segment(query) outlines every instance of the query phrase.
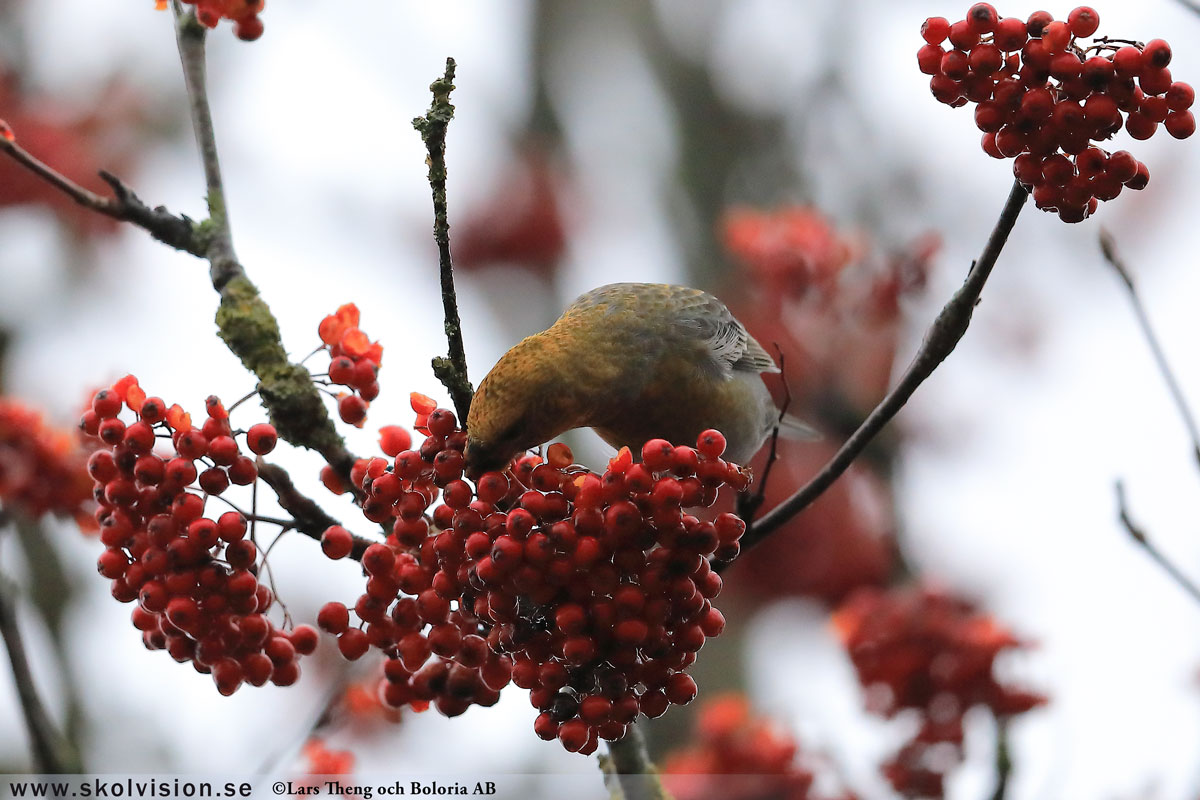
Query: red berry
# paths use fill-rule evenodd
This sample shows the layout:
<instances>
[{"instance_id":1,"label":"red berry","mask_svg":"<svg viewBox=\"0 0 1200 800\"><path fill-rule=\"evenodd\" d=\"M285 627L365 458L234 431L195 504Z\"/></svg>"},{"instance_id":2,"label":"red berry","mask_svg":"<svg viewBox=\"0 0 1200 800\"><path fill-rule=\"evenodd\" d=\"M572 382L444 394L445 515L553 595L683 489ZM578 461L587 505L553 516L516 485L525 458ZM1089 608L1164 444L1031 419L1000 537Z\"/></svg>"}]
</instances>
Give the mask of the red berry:
<instances>
[{"instance_id":1,"label":"red berry","mask_svg":"<svg viewBox=\"0 0 1200 800\"><path fill-rule=\"evenodd\" d=\"M353 547L353 538L350 532L340 526L334 525L326 529L321 535L321 547L326 556L332 559L340 559L349 555Z\"/></svg>"},{"instance_id":2,"label":"red berry","mask_svg":"<svg viewBox=\"0 0 1200 800\"><path fill-rule=\"evenodd\" d=\"M934 45L938 45L945 40L949 33L950 23L943 17L930 17L922 24L921 31L922 36L928 44Z\"/></svg>"},{"instance_id":3,"label":"red berry","mask_svg":"<svg viewBox=\"0 0 1200 800\"><path fill-rule=\"evenodd\" d=\"M1181 139L1189 137L1195 132L1196 127L1196 123L1192 112L1186 110L1182 111L1172 111L1166 118L1164 125L1167 130L1174 138Z\"/></svg>"},{"instance_id":4,"label":"red berry","mask_svg":"<svg viewBox=\"0 0 1200 800\"><path fill-rule=\"evenodd\" d=\"M1172 57L1172 52L1168 43L1161 39L1155 39L1146 43L1142 51L1146 66L1150 69L1162 69L1166 67L1170 64Z\"/></svg>"},{"instance_id":5,"label":"red berry","mask_svg":"<svg viewBox=\"0 0 1200 800\"><path fill-rule=\"evenodd\" d=\"M979 2L970 7L967 13L966 22L973 33L980 34L989 33L994 30L999 20L996 10L993 6L985 2Z\"/></svg>"},{"instance_id":6,"label":"red berry","mask_svg":"<svg viewBox=\"0 0 1200 800\"><path fill-rule=\"evenodd\" d=\"M1082 6L1074 9L1068 15L1067 22L1073 35L1077 37L1088 37L1095 33L1099 26L1099 14L1091 7Z\"/></svg>"}]
</instances>

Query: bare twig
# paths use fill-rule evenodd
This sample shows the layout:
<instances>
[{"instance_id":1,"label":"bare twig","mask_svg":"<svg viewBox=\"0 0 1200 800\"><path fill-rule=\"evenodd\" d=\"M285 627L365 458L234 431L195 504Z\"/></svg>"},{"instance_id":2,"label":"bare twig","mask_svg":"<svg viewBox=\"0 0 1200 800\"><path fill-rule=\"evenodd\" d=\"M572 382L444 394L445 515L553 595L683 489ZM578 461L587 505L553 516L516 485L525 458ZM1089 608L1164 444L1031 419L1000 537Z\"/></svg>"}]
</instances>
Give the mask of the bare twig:
<instances>
[{"instance_id":1,"label":"bare twig","mask_svg":"<svg viewBox=\"0 0 1200 800\"><path fill-rule=\"evenodd\" d=\"M1027 198L1028 192L1015 181L1003 210L979 258L972 266L963 284L942 309L928 331L914 359L897 384L875 408L829 461L805 486L750 525L742 539L743 551L757 543L806 508L831 486L904 405L917 389L950 354L967 330L976 304L985 284Z\"/></svg>"},{"instance_id":2,"label":"bare twig","mask_svg":"<svg viewBox=\"0 0 1200 800\"><path fill-rule=\"evenodd\" d=\"M329 515L314 501L297 490L287 471L279 466L258 458L258 475L276 494L280 506L294 517L294 529L314 539L319 541L323 532L330 526L339 525L339 521ZM360 560L364 552L374 541L353 535L353 545L350 558Z\"/></svg>"},{"instance_id":3,"label":"bare twig","mask_svg":"<svg viewBox=\"0 0 1200 800\"><path fill-rule=\"evenodd\" d=\"M96 194L74 182L37 158L15 142L0 136L0 149L20 164L81 205L116 220L130 222L144 229L156 239L176 249L202 257L205 252L205 244L195 222L186 216L176 216L161 206L152 209L145 205L128 186L110 172L102 171L98 174L113 189L114 197L106 197Z\"/></svg>"},{"instance_id":4,"label":"bare twig","mask_svg":"<svg viewBox=\"0 0 1200 800\"><path fill-rule=\"evenodd\" d=\"M626 734L622 739L608 743L609 758L601 757L600 763L608 787L614 798L626 800L670 800L670 795L666 792L656 769L650 759L643 735L637 725L630 725Z\"/></svg>"},{"instance_id":5,"label":"bare twig","mask_svg":"<svg viewBox=\"0 0 1200 800\"><path fill-rule=\"evenodd\" d=\"M792 396L786 378L784 353L776 342L775 346L784 392L784 400L779 410L777 420L770 437L768 455L756 490L753 494L743 493L739 494L736 502L738 515L745 520L750 520L757 512L764 502L767 485L773 467L778 458L777 448L780 429L792 401Z\"/></svg>"},{"instance_id":6,"label":"bare twig","mask_svg":"<svg viewBox=\"0 0 1200 800\"><path fill-rule=\"evenodd\" d=\"M1128 509L1123 481L1118 480L1115 485L1119 519L1122 525L1133 540L1183 589L1195 600L1200 602L1200 587L1158 549L1148 538L1143 530L1133 521Z\"/></svg>"},{"instance_id":7,"label":"bare twig","mask_svg":"<svg viewBox=\"0 0 1200 800\"><path fill-rule=\"evenodd\" d=\"M430 89L433 94L433 101L426 115L413 119L413 126L420 134L428 152L428 179L432 192L434 212L434 237L438 247L441 289L445 319L444 326L449 348L448 357L435 357L432 363L434 373L450 393L460 422L465 424L473 392L468 375L453 276L453 264L450 250L446 187L445 139L448 125L454 114L454 107L450 102L450 93L454 88L455 60L447 57L445 75L431 84Z\"/></svg>"},{"instance_id":8,"label":"bare twig","mask_svg":"<svg viewBox=\"0 0 1200 800\"><path fill-rule=\"evenodd\" d=\"M1116 251L1115 243L1110 233L1102 228L1099 239L1100 246L1106 262L1114 269L1126 289L1134 310L1137 321L1170 394L1189 434L1193 451L1193 456L1200 465L1200 430L1154 330L1136 287L1131 273Z\"/></svg>"},{"instance_id":9,"label":"bare twig","mask_svg":"<svg viewBox=\"0 0 1200 800\"><path fill-rule=\"evenodd\" d=\"M1011 758L1009 735L1009 720L1006 716L998 716L994 717L996 725L996 735L994 755L994 765L996 776L996 784L990 800L1002 800L1006 797L1013 766Z\"/></svg>"},{"instance_id":10,"label":"bare twig","mask_svg":"<svg viewBox=\"0 0 1200 800\"><path fill-rule=\"evenodd\" d=\"M60 774L78 772L79 766L69 754L67 742L54 725L37 691L19 627L15 605L16 589L6 578L0 577L0 635L3 639L7 650L20 703L30 737L34 767L37 772Z\"/></svg>"}]
</instances>

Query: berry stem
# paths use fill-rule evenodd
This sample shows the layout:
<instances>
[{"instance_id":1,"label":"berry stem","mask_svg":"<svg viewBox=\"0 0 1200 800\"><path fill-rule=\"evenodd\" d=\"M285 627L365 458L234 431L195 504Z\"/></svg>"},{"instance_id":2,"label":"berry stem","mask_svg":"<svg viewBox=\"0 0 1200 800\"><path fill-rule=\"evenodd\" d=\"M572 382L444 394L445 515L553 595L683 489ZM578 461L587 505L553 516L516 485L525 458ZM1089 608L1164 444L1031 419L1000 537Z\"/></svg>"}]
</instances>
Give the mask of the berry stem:
<instances>
[{"instance_id":1,"label":"berry stem","mask_svg":"<svg viewBox=\"0 0 1200 800\"><path fill-rule=\"evenodd\" d=\"M281 507L293 516L293 528L311 538L320 541L322 533L329 527L340 524L337 520L330 516L314 501L297 490L287 471L278 465L267 462L259 458L257 462L259 478L273 490ZM349 557L359 561L367 548L375 542L355 535Z\"/></svg>"},{"instance_id":2,"label":"berry stem","mask_svg":"<svg viewBox=\"0 0 1200 800\"><path fill-rule=\"evenodd\" d=\"M83 768L69 753L69 745L54 725L37 691L19 627L15 606L16 588L7 578L0 576L0 635L6 646L17 692L30 739L34 767L37 772L54 774L77 773Z\"/></svg>"},{"instance_id":3,"label":"berry stem","mask_svg":"<svg viewBox=\"0 0 1200 800\"><path fill-rule=\"evenodd\" d=\"M631 723L625 736L608 744L609 758L601 758L601 767L606 777L606 783L613 798L628 800L669 800L670 796L663 787L659 775L650 758L644 737L637 725Z\"/></svg>"},{"instance_id":4,"label":"berry stem","mask_svg":"<svg viewBox=\"0 0 1200 800\"><path fill-rule=\"evenodd\" d=\"M431 188L434 211L434 238L438 247L441 290L445 319L444 326L449 348L448 357L435 357L432 363L434 374L450 393L459 419L466 421L473 393L473 389L469 380L453 275L453 263L450 249L446 186L445 138L448 125L454 114L454 107L450 100L456 66L453 58L447 58L444 76L429 86L434 98L426 115L413 119L413 126L420 134L428 152L428 180Z\"/></svg>"},{"instance_id":5,"label":"berry stem","mask_svg":"<svg viewBox=\"0 0 1200 800\"><path fill-rule=\"evenodd\" d=\"M1131 538L1183 589L1196 601L1200 603L1200 587L1158 549L1148 538L1143 529L1134 522L1128 510L1123 480L1117 480L1115 487L1117 499L1119 520Z\"/></svg>"},{"instance_id":6,"label":"berry stem","mask_svg":"<svg viewBox=\"0 0 1200 800\"><path fill-rule=\"evenodd\" d=\"M1109 232L1102 229L1099 238L1100 245L1104 258L1117 274L1126 290L1131 302L1140 329L1152 353L1153 357L1190 437L1194 457L1200 466L1200 430L1156 334L1135 285L1131 273L1116 252L1115 242Z\"/></svg>"},{"instance_id":7,"label":"berry stem","mask_svg":"<svg viewBox=\"0 0 1200 800\"><path fill-rule=\"evenodd\" d=\"M972 266L963 284L949 300L933 322L912 362L895 386L867 417L824 467L806 484L784 501L757 520L748 522L748 527L741 541L743 553L809 506L836 481L905 404L917 389L950 354L965 333L985 284L1028 196L1028 191L1018 182L1014 182L1002 212L979 258Z\"/></svg>"}]
</instances>

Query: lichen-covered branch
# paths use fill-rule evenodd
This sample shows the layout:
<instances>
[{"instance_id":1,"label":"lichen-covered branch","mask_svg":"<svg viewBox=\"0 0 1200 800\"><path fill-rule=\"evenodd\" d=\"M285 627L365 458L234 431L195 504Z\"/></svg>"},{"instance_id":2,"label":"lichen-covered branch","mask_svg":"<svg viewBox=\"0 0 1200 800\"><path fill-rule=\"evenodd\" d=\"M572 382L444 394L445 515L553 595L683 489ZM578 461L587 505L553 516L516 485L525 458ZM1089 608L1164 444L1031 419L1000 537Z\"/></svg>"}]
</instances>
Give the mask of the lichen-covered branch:
<instances>
[{"instance_id":1,"label":"lichen-covered branch","mask_svg":"<svg viewBox=\"0 0 1200 800\"><path fill-rule=\"evenodd\" d=\"M742 540L743 550L756 544L806 508L836 481L905 404L918 388L952 352L966 331L984 286L1028 196L1027 190L1015 181L1003 210L979 258L972 266L966 279L936 317L914 359L895 386L880 402L824 467L804 486L780 504L750 524Z\"/></svg>"},{"instance_id":2,"label":"lichen-covered branch","mask_svg":"<svg viewBox=\"0 0 1200 800\"><path fill-rule=\"evenodd\" d=\"M449 350L448 357L434 357L432 364L435 375L450 393L459 420L466 421L474 389L469 381L453 276L453 264L450 249L446 186L445 138L448 125L454 114L454 107L450 101L450 93L454 88L455 60L447 57L445 74L429 86L434 98L426 115L413 119L413 126L420 134L428 152L428 179L432 192L434 212L434 237L438 248L441 289L445 320L444 324Z\"/></svg>"}]
</instances>

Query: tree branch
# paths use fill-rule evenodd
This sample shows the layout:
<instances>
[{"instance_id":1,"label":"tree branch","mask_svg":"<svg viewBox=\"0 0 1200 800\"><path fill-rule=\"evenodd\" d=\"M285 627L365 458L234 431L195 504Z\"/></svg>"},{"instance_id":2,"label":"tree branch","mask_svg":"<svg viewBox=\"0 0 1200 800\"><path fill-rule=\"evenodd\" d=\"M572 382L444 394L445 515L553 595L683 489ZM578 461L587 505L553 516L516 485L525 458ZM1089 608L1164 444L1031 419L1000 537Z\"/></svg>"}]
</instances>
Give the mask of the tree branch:
<instances>
[{"instance_id":1,"label":"tree branch","mask_svg":"<svg viewBox=\"0 0 1200 800\"><path fill-rule=\"evenodd\" d=\"M205 256L210 263L210 277L215 288L219 291L234 278L245 278L244 270L237 260L234 251L213 123L208 99L205 50L206 30L190 11L185 13L179 0L173 0L177 44L189 99L190 113L206 180L209 217L205 224L209 235Z\"/></svg>"},{"instance_id":2,"label":"tree branch","mask_svg":"<svg viewBox=\"0 0 1200 800\"><path fill-rule=\"evenodd\" d=\"M966 331L983 288L1027 198L1028 192L1015 181L1003 210L979 258L972 266L963 284L942 309L928 331L914 359L897 384L875 408L831 459L805 486L760 518L749 524L742 540L743 553L810 505L841 476L856 458L906 403L916 390L951 353Z\"/></svg>"},{"instance_id":3,"label":"tree branch","mask_svg":"<svg viewBox=\"0 0 1200 800\"><path fill-rule=\"evenodd\" d=\"M161 206L152 209L145 205L127 185L110 173L101 170L99 175L113 189L114 197L100 196L74 182L34 156L15 142L0 135L0 149L18 163L72 199L80 205L117 220L133 223L147 231L156 239L174 248L203 258L206 246L195 222L186 216L176 216Z\"/></svg>"},{"instance_id":4,"label":"tree branch","mask_svg":"<svg viewBox=\"0 0 1200 800\"><path fill-rule=\"evenodd\" d=\"M258 475L274 492L281 507L290 513L296 522L294 529L320 542L322 534L328 527L341 523L328 514L313 500L297 490L287 471L278 465L267 462L258 458ZM363 553L374 541L354 535L352 550L349 557L360 561Z\"/></svg>"},{"instance_id":5,"label":"tree branch","mask_svg":"<svg viewBox=\"0 0 1200 800\"><path fill-rule=\"evenodd\" d=\"M6 578L0 577L0 634L6 646L20 703L30 737L34 767L37 772L58 774L79 772L80 766L68 754L67 743L55 727L38 694L21 635L16 614L14 586Z\"/></svg>"},{"instance_id":6,"label":"tree branch","mask_svg":"<svg viewBox=\"0 0 1200 800\"><path fill-rule=\"evenodd\" d=\"M1123 481L1118 480L1115 485L1119 520L1132 539L1183 589L1196 601L1200 603L1200 587L1158 549L1148 538L1143 530L1133 521L1128 509Z\"/></svg>"},{"instance_id":7,"label":"tree branch","mask_svg":"<svg viewBox=\"0 0 1200 800\"><path fill-rule=\"evenodd\" d=\"M637 725L630 725L625 736L619 740L608 743L609 756L600 758L600 766L605 775L606 784L614 798L629 800L670 800L670 796L663 787L658 773L650 759L644 737Z\"/></svg>"},{"instance_id":8,"label":"tree branch","mask_svg":"<svg viewBox=\"0 0 1200 800\"><path fill-rule=\"evenodd\" d=\"M450 102L450 94L454 88L455 60L447 57L445 75L431 84L430 89L433 94L433 101L426 115L413 119L413 126L420 134L428 152L428 180L431 187L434 211L434 237L438 247L441 290L445 319L444 326L449 348L448 357L435 357L432 363L434 374L450 393L460 423L465 424L474 390L469 381L453 276L453 265L450 249L446 186L445 139L448 125L454 114L454 107Z\"/></svg>"},{"instance_id":9,"label":"tree branch","mask_svg":"<svg viewBox=\"0 0 1200 800\"><path fill-rule=\"evenodd\" d=\"M283 345L277 320L235 256L216 146L215 133L207 93L205 58L205 29L190 11L185 13L179 0L173 0L177 43L187 88L190 112L206 178L209 219L201 224L207 245L203 256L209 261L211 283L221 296L216 318L219 337L259 380L258 391L281 438L298 445L318 451L347 483L355 459L336 430L306 368L290 361Z\"/></svg>"},{"instance_id":10,"label":"tree branch","mask_svg":"<svg viewBox=\"0 0 1200 800\"><path fill-rule=\"evenodd\" d=\"M1114 240L1109 232L1102 229L1099 238L1100 247L1106 261L1115 271L1126 289L1134 310L1137 321L1170 394L1189 434L1194 458L1200 465L1200 430L1181 389L1158 338L1153 328L1129 270L1117 254Z\"/></svg>"}]
</instances>

